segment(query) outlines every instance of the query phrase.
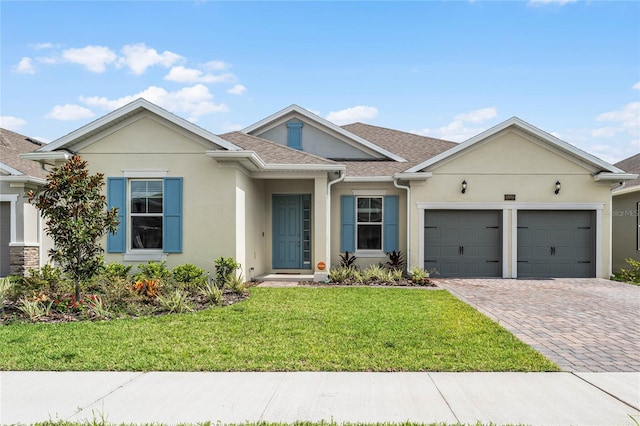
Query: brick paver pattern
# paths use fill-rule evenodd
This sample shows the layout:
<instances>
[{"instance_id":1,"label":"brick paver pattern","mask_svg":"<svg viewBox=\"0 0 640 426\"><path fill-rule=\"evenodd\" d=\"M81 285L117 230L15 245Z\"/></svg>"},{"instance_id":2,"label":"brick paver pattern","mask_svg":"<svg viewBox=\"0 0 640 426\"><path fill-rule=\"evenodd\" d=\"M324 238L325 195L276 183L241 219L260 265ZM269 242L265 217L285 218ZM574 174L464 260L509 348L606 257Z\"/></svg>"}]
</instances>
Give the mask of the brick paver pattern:
<instances>
[{"instance_id":1,"label":"brick paver pattern","mask_svg":"<svg viewBox=\"0 0 640 426\"><path fill-rule=\"evenodd\" d=\"M564 371L579 372L599 372L640 371L640 287L601 279L553 279L537 280L493 279L438 279L437 283L465 302L475 307L561 367Z\"/></svg>"}]
</instances>

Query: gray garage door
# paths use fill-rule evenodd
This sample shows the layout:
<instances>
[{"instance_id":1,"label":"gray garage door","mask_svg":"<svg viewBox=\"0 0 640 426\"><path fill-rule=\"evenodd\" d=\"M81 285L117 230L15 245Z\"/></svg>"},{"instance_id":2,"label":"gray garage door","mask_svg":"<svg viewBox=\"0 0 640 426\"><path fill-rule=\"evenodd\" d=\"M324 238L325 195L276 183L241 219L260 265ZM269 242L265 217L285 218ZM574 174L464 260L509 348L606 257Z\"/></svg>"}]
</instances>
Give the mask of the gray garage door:
<instances>
[{"instance_id":1,"label":"gray garage door","mask_svg":"<svg viewBox=\"0 0 640 426\"><path fill-rule=\"evenodd\" d=\"M517 216L518 230L517 259L518 277L595 277L595 212L591 211L519 211Z\"/></svg>"},{"instance_id":2,"label":"gray garage door","mask_svg":"<svg viewBox=\"0 0 640 426\"><path fill-rule=\"evenodd\" d=\"M0 276L3 277L9 275L10 269L9 247L10 239L10 202L0 202Z\"/></svg>"},{"instance_id":3,"label":"gray garage door","mask_svg":"<svg viewBox=\"0 0 640 426\"><path fill-rule=\"evenodd\" d=\"M435 271L438 276L447 277L502 277L502 215L500 211L490 211L430 210L425 212L425 222L424 237L425 251L424 266L427 271Z\"/></svg>"}]
</instances>

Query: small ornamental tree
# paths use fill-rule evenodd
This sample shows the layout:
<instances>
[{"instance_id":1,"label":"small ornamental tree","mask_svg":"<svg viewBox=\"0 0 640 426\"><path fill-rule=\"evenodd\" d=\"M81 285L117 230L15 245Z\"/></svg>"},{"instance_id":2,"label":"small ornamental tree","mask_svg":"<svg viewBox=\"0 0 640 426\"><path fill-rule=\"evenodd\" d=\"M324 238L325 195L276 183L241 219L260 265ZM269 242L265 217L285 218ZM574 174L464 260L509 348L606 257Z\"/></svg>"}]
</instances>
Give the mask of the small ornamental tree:
<instances>
[{"instance_id":1,"label":"small ornamental tree","mask_svg":"<svg viewBox=\"0 0 640 426\"><path fill-rule=\"evenodd\" d=\"M29 191L29 200L41 213L46 220L45 232L53 238L54 248L49 251L50 256L75 282L75 298L80 301L80 284L96 275L103 262L102 254L103 250L98 241L108 232L115 233L119 223L116 209L107 210L106 197L100 193L105 183L103 174L90 175L87 169L87 163L78 156L74 156L63 165L55 168L48 175L45 187L37 193Z\"/></svg>"}]
</instances>

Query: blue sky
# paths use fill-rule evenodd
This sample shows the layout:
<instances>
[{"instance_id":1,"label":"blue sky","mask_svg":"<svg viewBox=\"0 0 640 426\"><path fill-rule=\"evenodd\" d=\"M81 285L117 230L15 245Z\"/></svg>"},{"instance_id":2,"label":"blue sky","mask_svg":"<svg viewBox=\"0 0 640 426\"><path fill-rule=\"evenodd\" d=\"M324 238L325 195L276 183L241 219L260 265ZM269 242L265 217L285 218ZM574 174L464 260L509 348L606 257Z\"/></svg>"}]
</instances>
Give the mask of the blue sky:
<instances>
[{"instance_id":1,"label":"blue sky","mask_svg":"<svg viewBox=\"0 0 640 426\"><path fill-rule=\"evenodd\" d=\"M541 0L526 2L443 1L405 2L230 2L201 1L151 2L65 2L1 1L1 74L0 113L3 127L50 142L141 96L217 134L242 128L294 103L339 124L357 121L457 141L464 140L514 115L607 161L614 162L640 152L640 1L603 1Z\"/></svg>"}]
</instances>

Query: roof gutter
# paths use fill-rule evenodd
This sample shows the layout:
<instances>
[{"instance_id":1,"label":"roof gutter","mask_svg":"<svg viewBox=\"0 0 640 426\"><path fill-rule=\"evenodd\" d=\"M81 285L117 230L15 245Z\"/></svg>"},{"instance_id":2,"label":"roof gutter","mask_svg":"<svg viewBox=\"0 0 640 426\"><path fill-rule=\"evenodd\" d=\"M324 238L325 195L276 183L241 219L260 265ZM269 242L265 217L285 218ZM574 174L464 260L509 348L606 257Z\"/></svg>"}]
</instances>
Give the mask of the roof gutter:
<instances>
[{"instance_id":1,"label":"roof gutter","mask_svg":"<svg viewBox=\"0 0 640 426\"><path fill-rule=\"evenodd\" d=\"M66 162L70 157L71 159L72 154L66 151L62 151L40 152L36 151L31 153L19 154L20 158L27 160L37 161L43 163L51 165L55 165L55 163L59 161Z\"/></svg>"},{"instance_id":2,"label":"roof gutter","mask_svg":"<svg viewBox=\"0 0 640 426\"><path fill-rule=\"evenodd\" d=\"M621 182L627 180L633 180L638 178L638 174L624 173L599 172L593 176L593 177L596 182L601 181L619 181Z\"/></svg>"},{"instance_id":3,"label":"roof gutter","mask_svg":"<svg viewBox=\"0 0 640 426\"><path fill-rule=\"evenodd\" d=\"M394 186L397 188L406 190L407 199L406 216L406 267L407 273L410 269L411 255L411 231L410 223L411 203L411 190L410 186L406 185L400 185L398 178L394 177L393 182Z\"/></svg>"},{"instance_id":4,"label":"roof gutter","mask_svg":"<svg viewBox=\"0 0 640 426\"><path fill-rule=\"evenodd\" d=\"M326 243L326 258L327 264L330 270L332 264L331 259L331 189L334 184L344 181L346 176L346 170L340 170L338 178L328 182L327 189L326 216L327 223L326 230L326 235L325 239Z\"/></svg>"},{"instance_id":5,"label":"roof gutter","mask_svg":"<svg viewBox=\"0 0 640 426\"><path fill-rule=\"evenodd\" d=\"M237 161L248 160L260 171L333 171L344 172L347 166L340 164L287 164L265 163L255 151L224 151L214 150L212 151L206 151L206 155L217 160L226 161Z\"/></svg>"}]
</instances>

